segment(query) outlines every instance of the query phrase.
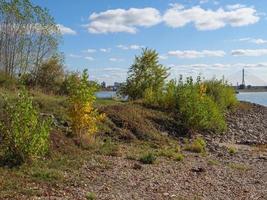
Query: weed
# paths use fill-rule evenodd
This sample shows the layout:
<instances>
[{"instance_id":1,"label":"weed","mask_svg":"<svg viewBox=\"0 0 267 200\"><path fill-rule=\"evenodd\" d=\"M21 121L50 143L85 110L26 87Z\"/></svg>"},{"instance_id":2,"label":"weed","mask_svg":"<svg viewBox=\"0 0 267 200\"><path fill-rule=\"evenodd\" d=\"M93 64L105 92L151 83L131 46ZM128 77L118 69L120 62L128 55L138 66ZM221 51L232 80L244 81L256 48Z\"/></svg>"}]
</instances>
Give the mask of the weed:
<instances>
[{"instance_id":1,"label":"weed","mask_svg":"<svg viewBox=\"0 0 267 200\"><path fill-rule=\"evenodd\" d=\"M237 163L232 163L228 164L229 167L233 169L241 171L245 171L249 170L249 167L243 164Z\"/></svg>"},{"instance_id":2,"label":"weed","mask_svg":"<svg viewBox=\"0 0 267 200\"><path fill-rule=\"evenodd\" d=\"M184 149L187 151L193 152L196 153L203 153L203 155L206 151L206 143L204 139L200 137L198 137L190 144L187 139Z\"/></svg>"},{"instance_id":3,"label":"weed","mask_svg":"<svg viewBox=\"0 0 267 200\"><path fill-rule=\"evenodd\" d=\"M176 154L175 156L175 160L178 161L183 161L184 159L184 155L179 153L180 154Z\"/></svg>"},{"instance_id":4,"label":"weed","mask_svg":"<svg viewBox=\"0 0 267 200\"><path fill-rule=\"evenodd\" d=\"M102 145L100 145L98 152L103 155L112 156L116 156L120 155L120 149L119 145L114 142L109 138L107 138Z\"/></svg>"},{"instance_id":5,"label":"weed","mask_svg":"<svg viewBox=\"0 0 267 200\"><path fill-rule=\"evenodd\" d=\"M236 154L237 153L237 149L234 147L229 147L228 150L229 154L232 155Z\"/></svg>"},{"instance_id":6,"label":"weed","mask_svg":"<svg viewBox=\"0 0 267 200\"><path fill-rule=\"evenodd\" d=\"M88 192L86 195L86 199L89 200L95 200L96 199L96 195L92 192Z\"/></svg>"},{"instance_id":7,"label":"weed","mask_svg":"<svg viewBox=\"0 0 267 200\"><path fill-rule=\"evenodd\" d=\"M139 161L144 164L153 164L156 160L157 159L156 155L150 152L151 153L147 153L143 155L140 157Z\"/></svg>"},{"instance_id":8,"label":"weed","mask_svg":"<svg viewBox=\"0 0 267 200\"><path fill-rule=\"evenodd\" d=\"M36 180L46 182L52 183L50 182L58 181L63 179L63 175L61 171L54 169L43 168L43 169L41 168L39 169L32 169L34 170L30 172L31 176Z\"/></svg>"},{"instance_id":9,"label":"weed","mask_svg":"<svg viewBox=\"0 0 267 200\"><path fill-rule=\"evenodd\" d=\"M219 165L219 161L211 159L209 160L208 161L208 165Z\"/></svg>"}]
</instances>

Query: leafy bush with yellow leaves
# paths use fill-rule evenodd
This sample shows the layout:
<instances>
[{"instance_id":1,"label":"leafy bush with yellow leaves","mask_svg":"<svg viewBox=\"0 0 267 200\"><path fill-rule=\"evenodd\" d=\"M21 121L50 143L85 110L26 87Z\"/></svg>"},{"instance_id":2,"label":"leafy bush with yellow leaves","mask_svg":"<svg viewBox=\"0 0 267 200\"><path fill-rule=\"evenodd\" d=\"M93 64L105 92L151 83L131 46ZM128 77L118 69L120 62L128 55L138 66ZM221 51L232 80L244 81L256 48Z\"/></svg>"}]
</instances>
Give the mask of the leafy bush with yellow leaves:
<instances>
[{"instance_id":1,"label":"leafy bush with yellow leaves","mask_svg":"<svg viewBox=\"0 0 267 200\"><path fill-rule=\"evenodd\" d=\"M69 84L69 117L71 121L72 129L73 133L80 138L92 139L93 134L97 132L98 128L97 127L97 123L105 118L104 114L99 114L97 110L93 107L96 97L95 98L96 87L89 83L88 79L89 77L87 70L84 70L82 75L78 81L74 81Z\"/></svg>"}]
</instances>

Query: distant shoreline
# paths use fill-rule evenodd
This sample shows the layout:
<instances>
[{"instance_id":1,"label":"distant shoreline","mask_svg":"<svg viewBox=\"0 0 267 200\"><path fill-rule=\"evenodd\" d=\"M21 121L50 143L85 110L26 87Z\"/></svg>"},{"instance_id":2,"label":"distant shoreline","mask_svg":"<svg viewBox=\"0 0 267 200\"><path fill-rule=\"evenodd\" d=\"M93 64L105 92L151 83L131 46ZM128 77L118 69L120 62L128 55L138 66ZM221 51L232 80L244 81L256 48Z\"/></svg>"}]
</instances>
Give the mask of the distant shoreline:
<instances>
[{"instance_id":1,"label":"distant shoreline","mask_svg":"<svg viewBox=\"0 0 267 200\"><path fill-rule=\"evenodd\" d=\"M260 89L242 89L236 90L240 93L244 93L257 92L267 92L267 89L262 88Z\"/></svg>"}]
</instances>

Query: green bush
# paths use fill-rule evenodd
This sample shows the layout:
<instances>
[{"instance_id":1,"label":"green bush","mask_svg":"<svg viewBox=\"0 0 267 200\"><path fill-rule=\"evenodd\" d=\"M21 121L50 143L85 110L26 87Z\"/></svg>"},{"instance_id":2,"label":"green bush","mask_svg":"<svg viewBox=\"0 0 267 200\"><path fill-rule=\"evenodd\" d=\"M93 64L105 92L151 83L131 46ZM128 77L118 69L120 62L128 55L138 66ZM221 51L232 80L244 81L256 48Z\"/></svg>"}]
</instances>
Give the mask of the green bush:
<instances>
[{"instance_id":1,"label":"green bush","mask_svg":"<svg viewBox=\"0 0 267 200\"><path fill-rule=\"evenodd\" d=\"M17 86L17 82L19 82L15 79L17 78L11 77L0 71L0 87L11 89L16 87Z\"/></svg>"},{"instance_id":2,"label":"green bush","mask_svg":"<svg viewBox=\"0 0 267 200\"><path fill-rule=\"evenodd\" d=\"M0 132L3 139L4 155L4 159L11 164L20 164L28 159L32 159L36 157L45 155L47 153L49 146L49 135L51 124L51 120L41 120L37 111L33 106L32 100L29 96L25 89L21 89L18 94L18 98L14 101L10 100L12 99L5 98L5 103L3 113L4 118L1 118L0 127Z\"/></svg>"},{"instance_id":3,"label":"green bush","mask_svg":"<svg viewBox=\"0 0 267 200\"><path fill-rule=\"evenodd\" d=\"M200 137L197 137L190 145L188 141L187 140L184 148L186 151L190 151L196 153L205 153L206 151L206 143L204 139Z\"/></svg>"},{"instance_id":4,"label":"green bush","mask_svg":"<svg viewBox=\"0 0 267 200\"><path fill-rule=\"evenodd\" d=\"M226 128L226 124L223 113L222 113L217 104L213 101L211 97L207 96L205 93L205 86L200 83L194 83L189 79L186 84L181 83L177 86L178 88L178 95L177 100L178 108L179 112L183 118L185 126L191 129L200 130L211 130L219 132L223 132Z\"/></svg>"},{"instance_id":5,"label":"green bush","mask_svg":"<svg viewBox=\"0 0 267 200\"><path fill-rule=\"evenodd\" d=\"M143 155L142 155L140 159L139 159L141 163L146 164L153 164L156 160L157 157L152 153L151 152Z\"/></svg>"},{"instance_id":6,"label":"green bush","mask_svg":"<svg viewBox=\"0 0 267 200\"><path fill-rule=\"evenodd\" d=\"M86 194L86 199L89 200L95 200L96 198L96 197L95 193L89 192Z\"/></svg>"},{"instance_id":7,"label":"green bush","mask_svg":"<svg viewBox=\"0 0 267 200\"><path fill-rule=\"evenodd\" d=\"M223 112L227 109L232 108L236 106L238 102L235 93L234 88L230 86L225 82L223 80L219 80L213 79L214 80L205 81L204 83L207 89L206 92L206 94L212 98L220 108Z\"/></svg>"},{"instance_id":8,"label":"green bush","mask_svg":"<svg viewBox=\"0 0 267 200\"><path fill-rule=\"evenodd\" d=\"M237 149L234 147L229 147L228 150L229 154L232 155L236 154L237 153Z\"/></svg>"}]
</instances>

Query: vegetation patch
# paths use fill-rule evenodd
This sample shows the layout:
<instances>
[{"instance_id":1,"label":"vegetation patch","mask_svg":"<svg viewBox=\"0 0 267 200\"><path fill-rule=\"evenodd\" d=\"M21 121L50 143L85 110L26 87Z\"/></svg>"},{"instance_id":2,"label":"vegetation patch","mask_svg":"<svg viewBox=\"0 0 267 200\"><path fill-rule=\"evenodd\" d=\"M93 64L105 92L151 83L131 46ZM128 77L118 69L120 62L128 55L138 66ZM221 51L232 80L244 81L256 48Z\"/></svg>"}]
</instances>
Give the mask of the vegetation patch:
<instances>
[{"instance_id":1,"label":"vegetation patch","mask_svg":"<svg viewBox=\"0 0 267 200\"><path fill-rule=\"evenodd\" d=\"M86 195L86 199L89 200L95 200L96 198L96 197L95 193L91 192L88 192Z\"/></svg>"},{"instance_id":2,"label":"vegetation patch","mask_svg":"<svg viewBox=\"0 0 267 200\"><path fill-rule=\"evenodd\" d=\"M228 166L233 169L236 170L242 171L246 171L250 169L247 165L239 163L229 163Z\"/></svg>"},{"instance_id":3,"label":"vegetation patch","mask_svg":"<svg viewBox=\"0 0 267 200\"><path fill-rule=\"evenodd\" d=\"M157 158L156 155L150 152L148 153L147 153L143 155L140 157L139 161L144 164L154 164Z\"/></svg>"},{"instance_id":4,"label":"vegetation patch","mask_svg":"<svg viewBox=\"0 0 267 200\"><path fill-rule=\"evenodd\" d=\"M237 152L237 148L233 147L229 147L228 150L229 154L232 155L236 154Z\"/></svg>"},{"instance_id":5,"label":"vegetation patch","mask_svg":"<svg viewBox=\"0 0 267 200\"><path fill-rule=\"evenodd\" d=\"M197 139L194 139L190 144L188 140L185 141L185 143L184 150L196 153L205 153L206 151L206 142L203 138L199 137L195 138Z\"/></svg>"}]
</instances>

